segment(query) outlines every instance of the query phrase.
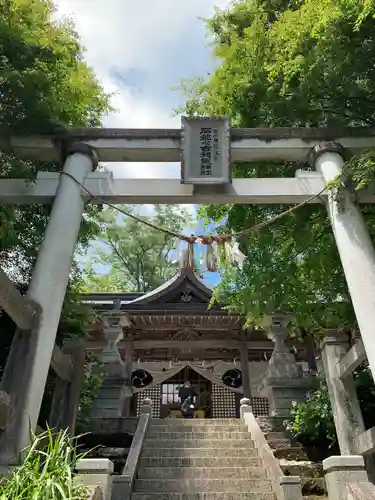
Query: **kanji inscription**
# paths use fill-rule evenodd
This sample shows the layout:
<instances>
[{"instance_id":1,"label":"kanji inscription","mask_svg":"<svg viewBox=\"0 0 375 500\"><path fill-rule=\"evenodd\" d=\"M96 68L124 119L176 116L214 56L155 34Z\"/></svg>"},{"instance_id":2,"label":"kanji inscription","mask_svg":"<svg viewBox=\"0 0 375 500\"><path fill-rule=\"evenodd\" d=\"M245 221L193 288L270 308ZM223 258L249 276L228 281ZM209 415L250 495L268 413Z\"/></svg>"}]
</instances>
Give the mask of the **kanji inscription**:
<instances>
[{"instance_id":1,"label":"kanji inscription","mask_svg":"<svg viewBox=\"0 0 375 500\"><path fill-rule=\"evenodd\" d=\"M229 137L229 123L227 119L223 118L208 119L204 118L194 118L192 119L182 118L182 150L181 179L183 183L200 184L223 184L230 183L231 179L229 155L230 146Z\"/></svg>"}]
</instances>

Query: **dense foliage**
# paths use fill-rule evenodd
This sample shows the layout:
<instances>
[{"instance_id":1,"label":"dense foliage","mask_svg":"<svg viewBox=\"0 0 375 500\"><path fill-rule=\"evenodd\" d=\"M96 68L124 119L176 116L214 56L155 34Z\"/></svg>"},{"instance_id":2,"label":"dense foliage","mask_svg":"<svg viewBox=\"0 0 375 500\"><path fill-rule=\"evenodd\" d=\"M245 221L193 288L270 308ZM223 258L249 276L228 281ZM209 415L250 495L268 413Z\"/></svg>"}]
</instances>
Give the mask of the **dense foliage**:
<instances>
[{"instance_id":1,"label":"dense foliage","mask_svg":"<svg viewBox=\"0 0 375 500\"><path fill-rule=\"evenodd\" d=\"M54 7L51 0L5 0L0 3L0 84L1 88L0 119L2 146L6 146L5 139L10 133L24 135L55 132L68 127L81 126L99 126L102 115L109 110L109 96L104 93L92 70L83 59L84 52L71 22L57 22L54 17ZM49 206L0 206L1 231L0 236L0 262L16 282L27 285L44 232L50 208ZM60 170L62 165L38 162L22 161L3 150L0 154L0 177L23 177L33 179L39 170ZM70 283L70 292L65 305L59 332L83 335L84 323L80 320L87 316L74 299L79 277L78 269L73 267ZM88 207L84 216L79 237L79 248L82 249L99 229L95 220L98 209Z\"/></svg>"},{"instance_id":2,"label":"dense foliage","mask_svg":"<svg viewBox=\"0 0 375 500\"><path fill-rule=\"evenodd\" d=\"M327 388L325 381L322 378L317 389L311 392L305 403L294 403L291 412L290 419L286 421L286 427L293 437L301 442L304 446L314 448L321 450L324 456L330 450L337 445L337 440L335 428L331 406ZM319 458L324 460L325 456Z\"/></svg>"},{"instance_id":3,"label":"dense foliage","mask_svg":"<svg viewBox=\"0 0 375 500\"><path fill-rule=\"evenodd\" d=\"M46 432L32 438L30 446L26 449L24 462L21 466L16 468L9 478L3 478L0 483L0 500L33 500L39 499L62 500L86 500L88 496L88 490L86 486L76 481L74 477L74 471L78 461L84 455L79 455L75 449L75 440L71 439L66 432L61 431L55 436L49 428Z\"/></svg>"},{"instance_id":4,"label":"dense foliage","mask_svg":"<svg viewBox=\"0 0 375 500\"><path fill-rule=\"evenodd\" d=\"M181 89L189 99L181 111L189 115L229 115L234 126L251 127L311 127L372 126L375 122L375 41L374 1L367 0L238 0L226 10L217 10L213 18L207 21L208 30L213 37L214 54L219 64L206 81L183 82ZM349 328L355 325L354 315L325 208L320 205L308 205L258 232L241 238L240 245L248 257L244 270L223 269L223 278L215 294L231 309L248 315L249 321L256 323L267 310L275 308L292 311L298 324L314 332L329 327ZM210 205L201 209L201 213L207 220L226 221L221 230L229 233L238 231L278 214L289 207L282 206ZM293 177L296 169L308 165L275 164L268 163L235 166L234 177ZM373 154L365 158L353 160L345 172L354 184L354 190L363 187L374 180ZM362 206L371 237L375 235L375 220L373 207Z\"/></svg>"},{"instance_id":5,"label":"dense foliage","mask_svg":"<svg viewBox=\"0 0 375 500\"><path fill-rule=\"evenodd\" d=\"M164 283L177 272L179 264L176 238L168 234L151 228L131 218L123 215L112 208L107 208L101 213L100 220L102 231L94 243L95 252L92 256L85 271L85 278L84 291L102 292L127 291L147 292L156 288ZM189 214L184 208L174 205L154 205L155 213L151 216L139 216L143 219L159 227L165 228L179 234L190 222ZM129 213L137 214L135 206L120 206L119 208ZM102 275L95 271L101 266ZM107 274L102 273L108 269Z\"/></svg>"},{"instance_id":6,"label":"dense foliage","mask_svg":"<svg viewBox=\"0 0 375 500\"><path fill-rule=\"evenodd\" d=\"M305 403L294 403L291 413L291 417L287 422L287 428L291 433L293 437L297 439L308 448L315 449L319 454L319 459L321 460L337 451L337 439L331 406L326 383L324 379L320 379L318 388L310 393L309 397ZM367 365L357 370L354 374L355 384L361 408L366 429L375 426L375 389L372 376L370 370Z\"/></svg>"},{"instance_id":7,"label":"dense foliage","mask_svg":"<svg viewBox=\"0 0 375 500\"><path fill-rule=\"evenodd\" d=\"M100 125L102 115L110 110L109 97L103 90L92 70L83 59L84 51L70 21L56 22L54 6L51 0L2 0L0 4L0 148L0 178L35 178L39 170L57 171L63 167L60 163L46 163L34 161L22 161L7 151L6 138L11 134L28 135L42 133L54 133L70 127L87 127ZM0 263L25 294L50 211L50 206L4 206L0 207ZM77 293L81 280L81 273L74 263L71 273L68 291L64 304L56 340L60 345L66 336L83 336L87 325L92 321L93 312L77 300ZM96 220L99 208L87 207L83 218L79 236L78 251L84 251L89 241L100 230ZM0 321L1 342L0 355L0 371L4 368L16 326L3 314ZM53 378L49 377L46 388L44 402L40 417L42 426L48 416L53 387Z\"/></svg>"}]
</instances>

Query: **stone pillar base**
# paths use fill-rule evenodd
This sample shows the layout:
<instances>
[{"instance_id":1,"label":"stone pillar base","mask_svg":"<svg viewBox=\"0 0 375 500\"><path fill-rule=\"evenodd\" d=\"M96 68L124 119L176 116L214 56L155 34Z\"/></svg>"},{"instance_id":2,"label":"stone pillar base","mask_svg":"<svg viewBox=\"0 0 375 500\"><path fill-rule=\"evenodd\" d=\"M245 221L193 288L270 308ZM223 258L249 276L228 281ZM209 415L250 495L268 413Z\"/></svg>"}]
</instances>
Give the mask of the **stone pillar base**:
<instances>
[{"instance_id":1,"label":"stone pillar base","mask_svg":"<svg viewBox=\"0 0 375 500\"><path fill-rule=\"evenodd\" d=\"M280 417L285 418L289 417L293 402L301 403L305 401L307 393L312 385L311 380L301 378L289 379L267 378L266 385L268 395L269 407L269 415L272 417Z\"/></svg>"},{"instance_id":2,"label":"stone pillar base","mask_svg":"<svg viewBox=\"0 0 375 500\"><path fill-rule=\"evenodd\" d=\"M112 462L107 459L82 459L77 463L78 481L79 481L89 487L90 489L99 487L101 491L103 500L111 500L111 497L113 480L112 476L114 467Z\"/></svg>"},{"instance_id":3,"label":"stone pillar base","mask_svg":"<svg viewBox=\"0 0 375 500\"><path fill-rule=\"evenodd\" d=\"M111 378L107 377L104 381L103 385L99 390L97 397L93 402L91 416L95 418L117 418L122 417L125 399L127 395L127 391L122 379Z\"/></svg>"},{"instance_id":4,"label":"stone pillar base","mask_svg":"<svg viewBox=\"0 0 375 500\"><path fill-rule=\"evenodd\" d=\"M331 456L323 461L323 466L325 473L325 478L328 492L329 500L348 500L348 496L347 485L351 483L364 483L368 482L368 478L365 469L363 456L354 455L343 455L339 456Z\"/></svg>"}]
</instances>

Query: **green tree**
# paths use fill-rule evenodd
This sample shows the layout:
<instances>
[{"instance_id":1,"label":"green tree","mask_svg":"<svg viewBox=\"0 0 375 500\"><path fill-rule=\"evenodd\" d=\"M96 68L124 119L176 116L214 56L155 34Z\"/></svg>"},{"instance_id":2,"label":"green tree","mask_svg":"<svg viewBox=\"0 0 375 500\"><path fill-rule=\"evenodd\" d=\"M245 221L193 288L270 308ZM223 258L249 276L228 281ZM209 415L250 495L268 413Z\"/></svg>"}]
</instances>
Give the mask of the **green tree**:
<instances>
[{"instance_id":1,"label":"green tree","mask_svg":"<svg viewBox=\"0 0 375 500\"><path fill-rule=\"evenodd\" d=\"M103 229L94 244L95 252L86 267L85 291L128 291L147 292L156 288L164 283L178 271L179 264L178 245L177 239L170 235L151 228L129 217L123 216L115 209L107 208L101 213L100 222ZM154 205L155 212L154 216L140 217L155 225L169 230L175 233L181 233L184 228L189 225L190 217L187 210L177 205ZM127 205L118 207L126 212L136 214L136 207ZM107 274L97 274L94 269L98 265L108 268Z\"/></svg>"},{"instance_id":2,"label":"green tree","mask_svg":"<svg viewBox=\"0 0 375 500\"><path fill-rule=\"evenodd\" d=\"M51 0L0 0L0 145L12 134L23 135L60 132L67 128L100 126L102 116L111 109L109 105L110 96L106 94L91 69L84 60L84 52L71 21L57 22L54 18L54 6ZM50 206L0 206L0 265L7 269L12 279L26 291L37 253L41 243L50 211ZM71 272L69 289L63 308L57 339L59 343L67 334L81 336L85 334L85 327L92 319L92 311L78 302L76 292L81 278L79 268L74 264ZM60 162L52 163L22 161L9 152L0 151L0 178L22 178L35 179L39 170L59 171L63 167ZM96 220L100 208L88 206L84 215L79 236L78 251L83 251L90 240L99 230ZM12 340L15 326L3 315L0 322L0 331L5 334L0 348L0 370L4 367ZM40 422L43 426L47 416L42 410ZM47 384L46 395L47 399L51 397Z\"/></svg>"},{"instance_id":3,"label":"green tree","mask_svg":"<svg viewBox=\"0 0 375 500\"><path fill-rule=\"evenodd\" d=\"M82 127L99 126L101 118L109 109L109 95L105 94L91 69L83 59L84 52L71 21L58 22L53 19L54 6L51 0L0 0L0 84L1 88L0 119L1 132L4 138L10 133L22 135L57 132L69 127ZM9 207L1 206L0 211L1 228L0 235L0 261L11 269L16 280L27 283L42 239L50 208L45 206ZM7 153L0 152L0 177L25 177L33 180L39 170L61 170L61 164L22 161ZM80 243L85 244L97 230L94 217L97 209L89 207L84 217L80 234Z\"/></svg>"},{"instance_id":4,"label":"green tree","mask_svg":"<svg viewBox=\"0 0 375 500\"><path fill-rule=\"evenodd\" d=\"M220 63L206 81L183 82L181 90L188 99L182 111L190 115L229 115L234 126L251 127L310 127L369 126L375 123L375 83L374 2L345 0L240 0L233 3L229 9L217 10L213 18L207 21L207 27L213 37L214 55ZM248 315L249 321L256 322L268 309L279 308L293 312L298 325L316 332L326 327L353 327L355 319L325 207L317 205L304 207L264 229L241 238L240 245L248 257L244 270L226 269L216 295L232 309ZM208 220L225 221L221 231L228 233L236 232L278 214L289 207L275 205L231 206L209 205L201 209L201 214ZM238 177L293 177L296 169L307 165L265 163L236 166L233 174ZM372 153L364 158L350 162L348 169L356 189L374 180L374 157ZM374 209L364 205L363 210L371 237L375 234Z\"/></svg>"}]
</instances>

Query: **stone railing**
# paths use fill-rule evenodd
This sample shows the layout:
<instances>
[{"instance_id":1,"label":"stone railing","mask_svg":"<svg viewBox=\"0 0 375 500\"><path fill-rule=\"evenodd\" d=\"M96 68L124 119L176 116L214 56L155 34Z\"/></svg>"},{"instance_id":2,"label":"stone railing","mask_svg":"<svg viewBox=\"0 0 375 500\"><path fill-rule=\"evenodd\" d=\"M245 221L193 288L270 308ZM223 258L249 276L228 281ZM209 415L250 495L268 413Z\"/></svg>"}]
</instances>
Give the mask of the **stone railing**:
<instances>
[{"instance_id":1,"label":"stone railing","mask_svg":"<svg viewBox=\"0 0 375 500\"><path fill-rule=\"evenodd\" d=\"M142 401L141 413L139 417L138 424L127 458L122 474L114 477L112 500L130 500L132 494L134 483L138 469L139 461L143 447L144 441L151 418L152 404L151 399L146 399Z\"/></svg>"},{"instance_id":2,"label":"stone railing","mask_svg":"<svg viewBox=\"0 0 375 500\"><path fill-rule=\"evenodd\" d=\"M268 478L271 480L274 491L278 500L302 500L301 480L299 476L284 476L279 464L278 460L274 455L257 421L252 412L249 399L243 398L241 401L241 417L244 421L253 440L256 448L257 448Z\"/></svg>"}]
</instances>

